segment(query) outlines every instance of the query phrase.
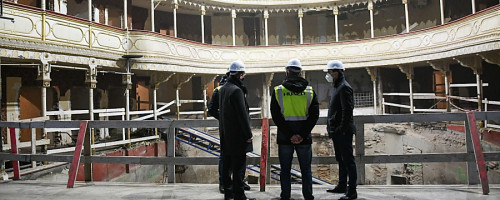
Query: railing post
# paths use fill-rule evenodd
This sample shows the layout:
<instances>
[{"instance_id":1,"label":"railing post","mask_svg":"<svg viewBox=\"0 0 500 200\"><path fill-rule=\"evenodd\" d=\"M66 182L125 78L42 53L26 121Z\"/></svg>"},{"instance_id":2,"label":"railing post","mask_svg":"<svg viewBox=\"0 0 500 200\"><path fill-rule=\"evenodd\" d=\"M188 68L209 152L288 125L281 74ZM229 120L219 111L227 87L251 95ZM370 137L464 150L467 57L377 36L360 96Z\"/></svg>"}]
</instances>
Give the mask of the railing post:
<instances>
[{"instance_id":1,"label":"railing post","mask_svg":"<svg viewBox=\"0 0 500 200\"><path fill-rule=\"evenodd\" d=\"M365 174L366 176L365 169L365 163L363 159L365 154L364 137L365 133L364 132L364 122L359 122L355 124L357 125L356 126L355 145L355 156L359 158L356 167L357 165L357 184L365 184Z\"/></svg>"},{"instance_id":2,"label":"railing post","mask_svg":"<svg viewBox=\"0 0 500 200\"><path fill-rule=\"evenodd\" d=\"M81 156L82 146L84 142L86 133L86 129L88 121L82 121L81 120L80 125L79 133L77 137L77 141L75 146L75 150L72 162L69 171L69 176L67 186L67 188L73 188L78 170ZM85 169L87 168L86 166Z\"/></svg>"},{"instance_id":3,"label":"railing post","mask_svg":"<svg viewBox=\"0 0 500 200\"><path fill-rule=\"evenodd\" d=\"M9 128L10 132L11 146L11 150L12 154L16 154L18 153L17 146L17 138L15 130L15 128L11 128L13 127ZM19 161L15 160L17 161L12 161L14 177L13 179L15 180L19 180L20 178L20 174Z\"/></svg>"},{"instance_id":4,"label":"railing post","mask_svg":"<svg viewBox=\"0 0 500 200\"><path fill-rule=\"evenodd\" d=\"M489 188L487 174L483 152L481 149L481 145L477 128L476 124L475 113L473 112L467 112L467 117L471 136L474 152L476 164L478 170L483 192L484 195L488 195L489 191Z\"/></svg>"},{"instance_id":5,"label":"railing post","mask_svg":"<svg viewBox=\"0 0 500 200\"><path fill-rule=\"evenodd\" d=\"M262 121L262 139L261 148L260 169L260 191L263 192L265 191L267 167L268 152L268 148L269 128L269 119L267 118L263 118Z\"/></svg>"},{"instance_id":6,"label":"railing post","mask_svg":"<svg viewBox=\"0 0 500 200\"><path fill-rule=\"evenodd\" d=\"M174 158L175 156L175 146L176 128L172 126L169 129L167 137L167 157L170 158ZM175 165L168 163L167 173L168 177L168 183L175 183ZM173 123L173 120L172 122L169 123Z\"/></svg>"},{"instance_id":7,"label":"railing post","mask_svg":"<svg viewBox=\"0 0 500 200\"><path fill-rule=\"evenodd\" d=\"M467 168L468 184L470 185L474 185L479 184L478 171L477 167L475 163L476 162L471 162L467 161ZM474 154L474 149L471 136L471 124L469 124L466 120L465 124L466 140L466 144L467 154L472 155Z\"/></svg>"},{"instance_id":8,"label":"railing post","mask_svg":"<svg viewBox=\"0 0 500 200\"><path fill-rule=\"evenodd\" d=\"M84 158L84 168L85 182L92 182L92 164L90 160L90 156L92 155L91 141L90 132L89 130L85 129L84 146L84 152L83 150Z\"/></svg>"}]
</instances>

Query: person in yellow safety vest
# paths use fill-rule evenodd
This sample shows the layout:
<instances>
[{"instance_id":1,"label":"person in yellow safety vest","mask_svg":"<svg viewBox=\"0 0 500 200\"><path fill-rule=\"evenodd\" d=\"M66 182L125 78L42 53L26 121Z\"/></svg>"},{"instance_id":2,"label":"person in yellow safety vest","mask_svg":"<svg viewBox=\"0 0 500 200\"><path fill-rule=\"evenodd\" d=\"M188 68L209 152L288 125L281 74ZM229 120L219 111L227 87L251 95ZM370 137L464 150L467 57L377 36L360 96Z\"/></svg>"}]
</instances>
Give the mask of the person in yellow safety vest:
<instances>
[{"instance_id":1,"label":"person in yellow safety vest","mask_svg":"<svg viewBox=\"0 0 500 200\"><path fill-rule=\"evenodd\" d=\"M281 85L276 86L272 91L270 107L273 121L278 127L277 141L279 158L281 170L280 175L281 192L280 197L285 200L290 199L291 191L291 168L294 151L296 152L299 161L302 178L302 192L304 199L309 200L314 199L312 185L312 174L311 170L312 150L311 146L312 142L311 131L314 127L319 117L319 104L315 93L312 87L308 85L308 81L301 77L302 67L299 59L291 59L286 66L286 78Z\"/></svg>"},{"instance_id":2,"label":"person in yellow safety vest","mask_svg":"<svg viewBox=\"0 0 500 200\"><path fill-rule=\"evenodd\" d=\"M208 108L208 114L219 120L219 93L220 89L227 81L228 75L229 77L229 72L227 73L221 77L219 84L219 86L214 89ZM219 174L218 172L219 178L219 192L223 194L224 194L224 189L223 182L222 177L223 179L223 172L222 167L223 169L222 154L222 150L220 153L218 165ZM243 183L244 187L244 190L249 190L252 188L245 182ZM245 172L246 171L243 171L243 177ZM222 137L220 133L219 132L219 136Z\"/></svg>"}]
</instances>

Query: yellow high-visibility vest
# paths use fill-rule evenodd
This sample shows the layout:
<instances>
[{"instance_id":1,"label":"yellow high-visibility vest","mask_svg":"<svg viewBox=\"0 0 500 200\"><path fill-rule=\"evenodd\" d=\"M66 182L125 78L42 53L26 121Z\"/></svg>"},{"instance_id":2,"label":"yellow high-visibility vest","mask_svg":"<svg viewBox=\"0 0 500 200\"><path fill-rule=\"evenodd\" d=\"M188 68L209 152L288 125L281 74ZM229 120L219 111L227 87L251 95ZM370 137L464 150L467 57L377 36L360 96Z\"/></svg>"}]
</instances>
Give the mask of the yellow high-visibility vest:
<instances>
[{"instance_id":1,"label":"yellow high-visibility vest","mask_svg":"<svg viewBox=\"0 0 500 200\"><path fill-rule=\"evenodd\" d=\"M305 90L301 92L294 92L289 90L283 86L279 85L274 88L275 92L275 97L278 102L281 109L281 112L285 120L290 121L296 121L307 120L309 107L311 105L314 94L313 90L311 86L307 86Z\"/></svg>"},{"instance_id":2,"label":"yellow high-visibility vest","mask_svg":"<svg viewBox=\"0 0 500 200\"><path fill-rule=\"evenodd\" d=\"M219 86L215 88L214 88L213 92L215 92L217 90L221 90L219 89L223 86L221 85Z\"/></svg>"}]
</instances>

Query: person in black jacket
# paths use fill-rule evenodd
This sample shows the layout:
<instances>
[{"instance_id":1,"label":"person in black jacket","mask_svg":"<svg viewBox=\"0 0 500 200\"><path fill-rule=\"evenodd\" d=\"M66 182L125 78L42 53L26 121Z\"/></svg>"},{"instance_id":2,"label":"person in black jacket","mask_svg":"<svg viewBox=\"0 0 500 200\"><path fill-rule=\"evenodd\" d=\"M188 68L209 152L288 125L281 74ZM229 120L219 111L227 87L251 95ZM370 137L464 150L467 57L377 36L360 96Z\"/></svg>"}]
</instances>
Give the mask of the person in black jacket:
<instances>
[{"instance_id":1,"label":"person in black jacket","mask_svg":"<svg viewBox=\"0 0 500 200\"><path fill-rule=\"evenodd\" d=\"M244 188L242 171L245 171L246 161L246 153L253 151L252 140L253 135L250 126L249 108L245 97L247 90L242 83L245 73L245 69L244 64L240 61L235 61L229 66L230 75L226 84L220 88L219 105L220 112L219 125L222 129L221 145L223 153L223 171L224 199L231 199L232 197L236 200L248 199L244 193ZM232 181L230 176L226 176L226 172L232 171Z\"/></svg>"},{"instance_id":2,"label":"person in black jacket","mask_svg":"<svg viewBox=\"0 0 500 200\"><path fill-rule=\"evenodd\" d=\"M219 84L219 86L214 89L208 108L208 114L219 120L219 91L222 86L227 82L227 79L229 75L229 72L227 73L221 77ZM219 191L224 194L223 178L223 174L222 176L223 170L223 163L222 159L223 155L222 150L220 153L218 166L219 174ZM251 189L249 185L244 182L244 188L245 190L249 190ZM220 138L222 138L221 129L219 126L219 134ZM242 171L244 177L245 171L246 170Z\"/></svg>"},{"instance_id":3,"label":"person in black jacket","mask_svg":"<svg viewBox=\"0 0 500 200\"><path fill-rule=\"evenodd\" d=\"M296 59L291 59L286 66L286 78L281 85L275 87L271 96L271 103L270 107L273 121L278 127L277 139L280 164L281 169L280 176L281 192L280 197L284 200L290 199L291 191L291 182L290 173L294 151L296 152L299 161L302 178L302 194L306 200L314 199L312 185L312 174L311 170L312 152L311 146L312 142L311 132L319 117L319 104L315 93L311 86L308 86L308 81L300 76L302 68L300 61Z\"/></svg>"},{"instance_id":4,"label":"person in black jacket","mask_svg":"<svg viewBox=\"0 0 500 200\"><path fill-rule=\"evenodd\" d=\"M353 89L345 79L344 74L345 67L342 62L335 60L328 62L326 69L323 71L327 72L326 78L328 82L333 83L333 88L329 105L327 124L327 129L329 137L332 138L335 152L335 157L339 165L339 180L338 184L335 188L327 190L327 192L336 193L344 193L346 194L339 199L356 199L357 197L356 187L357 181L357 173L355 160L353 154L353 149L352 144L353 140L353 136L356 132L353 117L354 102L353 95Z\"/></svg>"}]
</instances>

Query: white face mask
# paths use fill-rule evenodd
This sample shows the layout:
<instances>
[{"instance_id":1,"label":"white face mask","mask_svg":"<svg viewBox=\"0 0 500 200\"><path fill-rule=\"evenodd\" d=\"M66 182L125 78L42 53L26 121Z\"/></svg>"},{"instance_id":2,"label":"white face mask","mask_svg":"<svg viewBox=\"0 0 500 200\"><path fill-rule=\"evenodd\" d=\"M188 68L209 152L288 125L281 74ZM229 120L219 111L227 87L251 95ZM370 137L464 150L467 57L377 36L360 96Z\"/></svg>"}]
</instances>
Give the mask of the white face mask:
<instances>
[{"instance_id":1,"label":"white face mask","mask_svg":"<svg viewBox=\"0 0 500 200\"><path fill-rule=\"evenodd\" d=\"M327 73L325 77L325 79L328 81L326 82L332 83L334 81L333 76L329 73Z\"/></svg>"}]
</instances>

